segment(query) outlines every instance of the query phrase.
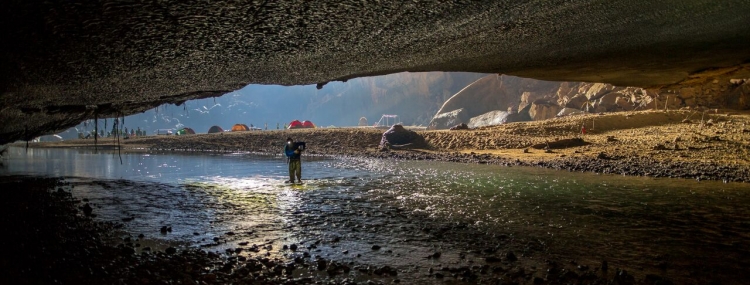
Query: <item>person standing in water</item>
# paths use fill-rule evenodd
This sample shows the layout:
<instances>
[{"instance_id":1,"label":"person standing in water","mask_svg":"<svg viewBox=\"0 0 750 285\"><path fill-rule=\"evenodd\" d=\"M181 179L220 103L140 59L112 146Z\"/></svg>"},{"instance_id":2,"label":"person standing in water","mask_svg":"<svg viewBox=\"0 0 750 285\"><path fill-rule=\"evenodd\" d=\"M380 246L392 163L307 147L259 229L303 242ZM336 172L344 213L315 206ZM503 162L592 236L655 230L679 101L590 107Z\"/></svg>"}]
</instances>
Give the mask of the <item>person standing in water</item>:
<instances>
[{"instance_id":1,"label":"person standing in water","mask_svg":"<svg viewBox=\"0 0 750 285\"><path fill-rule=\"evenodd\" d=\"M296 178L298 183L302 183L301 178L301 152L304 151L304 143L295 143L293 139L290 136L286 141L284 152L288 159L289 171L289 183L294 183Z\"/></svg>"}]
</instances>

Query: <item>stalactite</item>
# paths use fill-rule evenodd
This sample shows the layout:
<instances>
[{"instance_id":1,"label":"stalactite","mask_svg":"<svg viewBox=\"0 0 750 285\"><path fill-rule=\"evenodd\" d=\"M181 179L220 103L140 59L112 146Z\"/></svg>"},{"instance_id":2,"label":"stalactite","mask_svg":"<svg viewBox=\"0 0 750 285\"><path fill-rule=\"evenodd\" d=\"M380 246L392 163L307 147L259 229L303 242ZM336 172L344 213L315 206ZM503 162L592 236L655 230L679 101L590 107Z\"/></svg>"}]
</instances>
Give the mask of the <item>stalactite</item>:
<instances>
[{"instance_id":1,"label":"stalactite","mask_svg":"<svg viewBox=\"0 0 750 285\"><path fill-rule=\"evenodd\" d=\"M121 165L123 164L121 154L121 147L119 135L120 132L118 131L117 141L118 151L118 155ZM124 125L124 115L123 117L121 113L120 115L122 116L122 125Z\"/></svg>"},{"instance_id":2,"label":"stalactite","mask_svg":"<svg viewBox=\"0 0 750 285\"><path fill-rule=\"evenodd\" d=\"M98 150L98 138L99 134L98 129L98 111L95 111L94 115L95 119L95 133L94 137L95 143L95 154Z\"/></svg>"}]
</instances>

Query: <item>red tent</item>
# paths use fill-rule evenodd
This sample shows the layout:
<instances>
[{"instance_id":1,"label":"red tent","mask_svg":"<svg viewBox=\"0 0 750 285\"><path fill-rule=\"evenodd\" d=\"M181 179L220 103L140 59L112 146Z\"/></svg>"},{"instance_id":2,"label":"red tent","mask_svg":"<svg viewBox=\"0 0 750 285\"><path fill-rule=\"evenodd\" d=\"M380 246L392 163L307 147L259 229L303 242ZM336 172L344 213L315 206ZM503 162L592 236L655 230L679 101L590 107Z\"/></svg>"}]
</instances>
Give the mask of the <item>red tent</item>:
<instances>
[{"instance_id":1,"label":"red tent","mask_svg":"<svg viewBox=\"0 0 750 285\"><path fill-rule=\"evenodd\" d=\"M220 133L224 131L221 127L217 126L212 126L208 131L208 133Z\"/></svg>"},{"instance_id":2,"label":"red tent","mask_svg":"<svg viewBox=\"0 0 750 285\"><path fill-rule=\"evenodd\" d=\"M303 127L306 128L315 128L316 126L310 121L303 121L302 124Z\"/></svg>"},{"instance_id":3,"label":"red tent","mask_svg":"<svg viewBox=\"0 0 750 285\"><path fill-rule=\"evenodd\" d=\"M288 127L289 129L302 128L304 127L302 123L298 120L291 121Z\"/></svg>"}]
</instances>

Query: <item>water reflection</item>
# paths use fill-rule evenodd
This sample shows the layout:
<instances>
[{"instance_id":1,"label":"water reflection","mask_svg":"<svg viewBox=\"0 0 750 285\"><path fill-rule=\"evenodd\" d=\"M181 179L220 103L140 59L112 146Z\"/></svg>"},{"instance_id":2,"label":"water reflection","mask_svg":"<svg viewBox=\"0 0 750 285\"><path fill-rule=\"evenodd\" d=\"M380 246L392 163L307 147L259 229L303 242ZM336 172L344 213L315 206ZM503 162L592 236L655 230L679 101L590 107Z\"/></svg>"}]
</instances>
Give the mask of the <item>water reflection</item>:
<instances>
[{"instance_id":1,"label":"water reflection","mask_svg":"<svg viewBox=\"0 0 750 285\"><path fill-rule=\"evenodd\" d=\"M341 241L331 245L317 244L318 254L359 262L386 262L408 266L436 266L423 257L442 247L443 262L469 262L458 257L468 251L480 252L488 247L510 248L528 255L544 253L546 258L573 259L582 264L596 265L607 259L612 267L635 268L647 273L666 274L677 280L734 280L750 262L746 257L750 255L750 197L746 185L671 179L659 179L561 172L542 169L442 163L356 159L305 159L303 176L308 179L307 185L295 188L281 183L287 178L286 165L281 157L244 155L124 154L122 166L116 156L63 149L30 149L28 155L21 149L11 149L11 157L1 174L24 174L78 177L75 194L101 207L96 210L103 219L118 221L135 218L125 224L128 231L155 239L175 240L214 249L230 248L242 242L273 247L268 253L279 254L282 244L336 239ZM389 245L390 254L374 254L369 249L372 244ZM157 231L162 225L171 225L174 232L163 235ZM342 248L363 254L356 258L342 253Z\"/></svg>"},{"instance_id":2,"label":"water reflection","mask_svg":"<svg viewBox=\"0 0 750 285\"><path fill-rule=\"evenodd\" d=\"M506 168L478 165L429 164L413 162L402 162L397 166L372 165L372 170L388 172L392 179L373 184L374 194L384 199L395 199L402 207L427 212L436 219L459 220L481 227L484 231L511 236L521 236L537 242L554 254L596 265L604 259L622 266L662 272L667 267L695 268L707 265L711 268L724 268L715 274L732 276L738 264L748 265L750 229L750 198L747 185L685 180L641 178L560 172L541 169Z\"/></svg>"}]
</instances>

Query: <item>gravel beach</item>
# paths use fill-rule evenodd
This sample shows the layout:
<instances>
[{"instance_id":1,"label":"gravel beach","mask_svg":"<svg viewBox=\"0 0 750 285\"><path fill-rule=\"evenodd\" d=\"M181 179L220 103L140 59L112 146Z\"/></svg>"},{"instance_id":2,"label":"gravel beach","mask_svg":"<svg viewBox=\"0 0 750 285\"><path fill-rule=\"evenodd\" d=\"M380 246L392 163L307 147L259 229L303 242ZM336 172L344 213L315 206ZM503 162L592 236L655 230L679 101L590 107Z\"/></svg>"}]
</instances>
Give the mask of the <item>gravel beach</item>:
<instances>
[{"instance_id":1,"label":"gravel beach","mask_svg":"<svg viewBox=\"0 0 750 285\"><path fill-rule=\"evenodd\" d=\"M329 128L236 132L179 136L151 136L121 140L120 144L125 151L180 151L245 152L280 154L287 136L308 143L307 155L350 156L392 159L432 160L471 163L542 167L570 171L604 173L636 176L665 177L732 182L750 182L750 114L736 111L708 110L679 110L675 111L648 111L595 114L565 117L542 121L517 123L466 130L417 131L428 143L428 148L401 150L382 150L379 145L384 130L369 128ZM74 140L62 142L30 144L34 147L93 147L93 140ZM99 148L114 148L117 144L111 138L99 139Z\"/></svg>"}]
</instances>

